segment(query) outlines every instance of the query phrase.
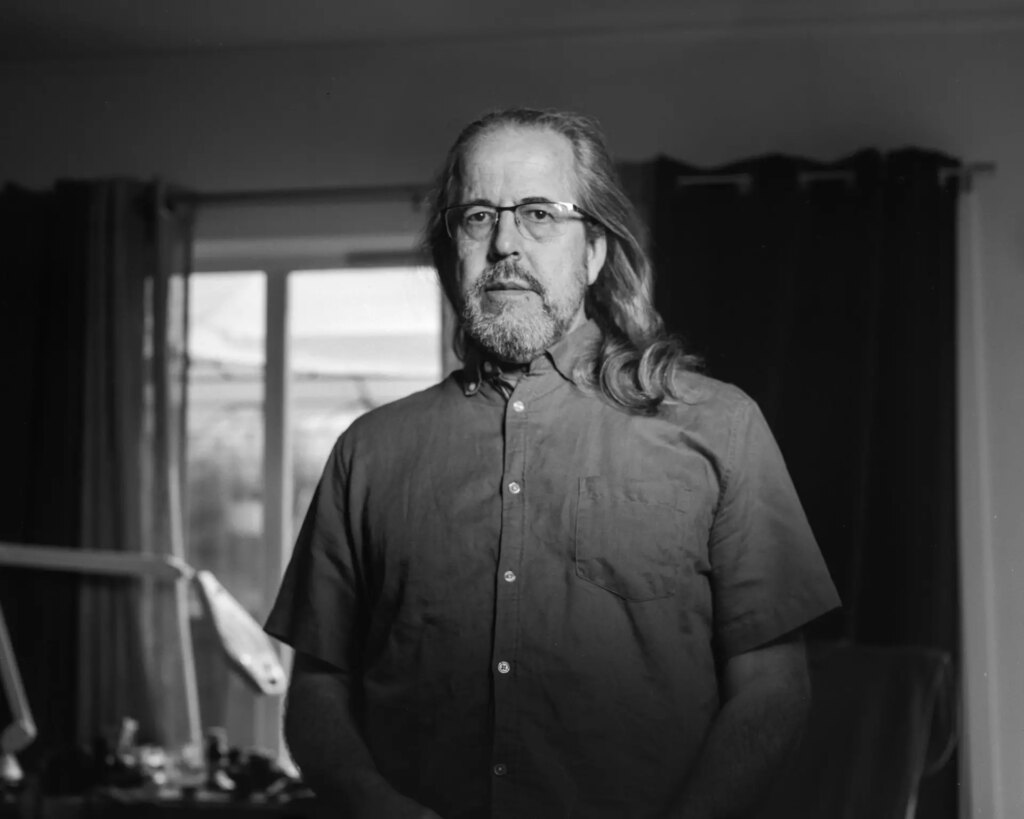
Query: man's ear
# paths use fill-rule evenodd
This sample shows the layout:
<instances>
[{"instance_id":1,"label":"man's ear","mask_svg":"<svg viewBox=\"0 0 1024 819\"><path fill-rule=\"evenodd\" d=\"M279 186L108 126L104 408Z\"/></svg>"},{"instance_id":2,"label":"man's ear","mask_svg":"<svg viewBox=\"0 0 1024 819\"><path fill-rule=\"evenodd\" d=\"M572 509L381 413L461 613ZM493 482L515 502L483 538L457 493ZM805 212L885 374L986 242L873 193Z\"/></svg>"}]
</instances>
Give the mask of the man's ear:
<instances>
[{"instance_id":1,"label":"man's ear","mask_svg":"<svg viewBox=\"0 0 1024 819\"><path fill-rule=\"evenodd\" d=\"M605 263L607 252L607 241L605 233L601 232L598 236L591 240L587 240L586 253L586 259L588 286L593 285Z\"/></svg>"}]
</instances>

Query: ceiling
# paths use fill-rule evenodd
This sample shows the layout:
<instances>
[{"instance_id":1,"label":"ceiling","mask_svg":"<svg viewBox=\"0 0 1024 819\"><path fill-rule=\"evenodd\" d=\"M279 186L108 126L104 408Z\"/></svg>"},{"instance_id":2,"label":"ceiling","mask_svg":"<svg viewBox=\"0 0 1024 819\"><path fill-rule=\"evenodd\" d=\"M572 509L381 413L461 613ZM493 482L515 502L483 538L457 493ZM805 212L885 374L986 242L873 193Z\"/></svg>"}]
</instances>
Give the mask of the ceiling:
<instances>
[{"instance_id":1,"label":"ceiling","mask_svg":"<svg viewBox=\"0 0 1024 819\"><path fill-rule=\"evenodd\" d=\"M671 27L705 30L735 30L815 25L990 24L1019 23L1024 15L1024 0L522 0L482 4L463 0L159 0L0 0L0 58L17 59L119 56L171 52L274 47L325 46L334 44L555 35L584 31L660 30Z\"/></svg>"}]
</instances>

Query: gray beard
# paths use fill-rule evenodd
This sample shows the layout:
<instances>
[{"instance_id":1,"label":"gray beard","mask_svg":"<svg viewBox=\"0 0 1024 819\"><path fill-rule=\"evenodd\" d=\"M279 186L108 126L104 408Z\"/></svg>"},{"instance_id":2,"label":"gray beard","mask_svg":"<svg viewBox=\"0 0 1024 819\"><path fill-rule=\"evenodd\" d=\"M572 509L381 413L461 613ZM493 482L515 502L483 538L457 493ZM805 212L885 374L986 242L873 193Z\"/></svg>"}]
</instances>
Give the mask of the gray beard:
<instances>
[{"instance_id":1,"label":"gray beard","mask_svg":"<svg viewBox=\"0 0 1024 819\"><path fill-rule=\"evenodd\" d=\"M498 264L477 282L474 288L465 296L461 312L461 326L466 335L486 351L506 362L523 364L529 362L568 332L583 301L585 286L581 283L579 297L573 304L558 305L551 302L546 291L534 277L509 262ZM513 277L521 281L527 281L540 298L540 305L525 306L512 303L502 304L496 311L485 311L482 306L487 286L492 280Z\"/></svg>"}]
</instances>

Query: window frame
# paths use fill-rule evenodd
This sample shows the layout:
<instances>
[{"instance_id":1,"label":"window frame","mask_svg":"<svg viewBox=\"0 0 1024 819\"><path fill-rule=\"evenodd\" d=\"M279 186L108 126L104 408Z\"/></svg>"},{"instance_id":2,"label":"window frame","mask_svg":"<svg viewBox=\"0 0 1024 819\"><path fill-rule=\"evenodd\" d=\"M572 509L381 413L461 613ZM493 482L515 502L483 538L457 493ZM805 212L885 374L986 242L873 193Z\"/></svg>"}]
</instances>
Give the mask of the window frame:
<instances>
[{"instance_id":1,"label":"window frame","mask_svg":"<svg viewBox=\"0 0 1024 819\"><path fill-rule=\"evenodd\" d=\"M430 266L418 250L419 236L408 234L367 234L332 237L267 237L234 239L196 238L190 275L263 272L265 279L265 361L263 403L263 541L267 559L264 593L268 601L274 599L294 545L293 523L294 466L291 427L292 380L290 363L289 278L292 273L325 270ZM282 734L283 698L257 697L254 710L253 745L270 753L282 766L293 767ZM442 295L441 344L442 377L458 364L450 345L455 313ZM290 673L293 652L288 646L277 644L284 669Z\"/></svg>"}]
</instances>

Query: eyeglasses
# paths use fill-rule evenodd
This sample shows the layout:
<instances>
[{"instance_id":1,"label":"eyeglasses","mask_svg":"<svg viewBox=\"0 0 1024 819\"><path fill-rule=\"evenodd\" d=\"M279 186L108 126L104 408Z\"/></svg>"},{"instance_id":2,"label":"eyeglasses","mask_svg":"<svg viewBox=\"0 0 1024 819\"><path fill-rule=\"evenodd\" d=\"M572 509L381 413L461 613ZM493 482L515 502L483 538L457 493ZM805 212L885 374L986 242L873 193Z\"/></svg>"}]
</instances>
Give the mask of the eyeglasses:
<instances>
[{"instance_id":1,"label":"eyeglasses","mask_svg":"<svg viewBox=\"0 0 1024 819\"><path fill-rule=\"evenodd\" d=\"M568 202L550 202L542 201L523 203L509 206L467 205L458 205L444 209L444 219L449 236L454 239L463 236L474 241L484 241L491 237L502 212L512 211L517 228L524 237L539 241L544 241L563 234L571 221L589 220L593 219L576 205Z\"/></svg>"}]
</instances>

